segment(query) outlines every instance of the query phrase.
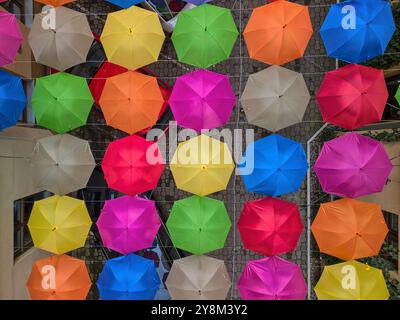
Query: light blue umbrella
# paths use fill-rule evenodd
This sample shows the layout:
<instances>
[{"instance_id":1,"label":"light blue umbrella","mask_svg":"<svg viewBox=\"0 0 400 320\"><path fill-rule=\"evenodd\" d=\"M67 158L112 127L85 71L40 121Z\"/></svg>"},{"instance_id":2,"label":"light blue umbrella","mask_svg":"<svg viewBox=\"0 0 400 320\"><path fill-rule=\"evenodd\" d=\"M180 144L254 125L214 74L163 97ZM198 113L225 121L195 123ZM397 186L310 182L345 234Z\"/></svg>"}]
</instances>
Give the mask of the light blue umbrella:
<instances>
[{"instance_id":1,"label":"light blue umbrella","mask_svg":"<svg viewBox=\"0 0 400 320\"><path fill-rule=\"evenodd\" d=\"M145 0L105 0L108 2L112 4L116 5L125 9L126 9L132 6L140 3L144 1Z\"/></svg>"}]
</instances>

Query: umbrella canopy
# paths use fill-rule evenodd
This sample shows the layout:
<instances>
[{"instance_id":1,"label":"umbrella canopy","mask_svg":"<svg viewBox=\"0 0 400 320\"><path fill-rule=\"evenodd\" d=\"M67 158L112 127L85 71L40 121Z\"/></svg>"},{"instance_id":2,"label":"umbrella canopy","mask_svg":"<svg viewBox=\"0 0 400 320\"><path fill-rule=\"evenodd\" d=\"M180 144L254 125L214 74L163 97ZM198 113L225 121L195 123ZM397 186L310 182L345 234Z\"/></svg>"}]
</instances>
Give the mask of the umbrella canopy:
<instances>
[{"instance_id":1,"label":"umbrella canopy","mask_svg":"<svg viewBox=\"0 0 400 320\"><path fill-rule=\"evenodd\" d=\"M185 2L190 3L191 3L197 6L201 5L205 3L211 2L213 0L185 0Z\"/></svg>"},{"instance_id":2,"label":"umbrella canopy","mask_svg":"<svg viewBox=\"0 0 400 320\"><path fill-rule=\"evenodd\" d=\"M400 103L400 86L399 86L396 92L395 97L395 98L399 105Z\"/></svg>"},{"instance_id":3,"label":"umbrella canopy","mask_svg":"<svg viewBox=\"0 0 400 320\"><path fill-rule=\"evenodd\" d=\"M355 198L375 193L382 191L392 170L393 166L388 156L382 143L368 137L355 133L347 133L341 137L325 142L315 164L314 169L324 192L337 195L342 197Z\"/></svg>"},{"instance_id":4,"label":"umbrella canopy","mask_svg":"<svg viewBox=\"0 0 400 320\"><path fill-rule=\"evenodd\" d=\"M155 205L153 201L138 197L123 196L112 200L106 200L97 224L104 246L120 253L125 254L130 253L151 247L157 234L160 224L160 220Z\"/></svg>"},{"instance_id":5,"label":"umbrella canopy","mask_svg":"<svg viewBox=\"0 0 400 320\"><path fill-rule=\"evenodd\" d=\"M35 247L57 254L62 254L84 246L92 223L84 201L65 196L54 195L48 198L34 202L33 208L28 223L28 227L30 231Z\"/></svg>"},{"instance_id":6,"label":"umbrella canopy","mask_svg":"<svg viewBox=\"0 0 400 320\"><path fill-rule=\"evenodd\" d=\"M115 141L109 144L106 151L101 165L104 173L105 178L109 187L116 190L129 195L136 195L156 188L159 179L165 167L165 163L157 144L138 136L133 135ZM147 156L151 154L152 158Z\"/></svg>"},{"instance_id":7,"label":"umbrella canopy","mask_svg":"<svg viewBox=\"0 0 400 320\"><path fill-rule=\"evenodd\" d=\"M29 36L29 43L35 58L37 62L57 70L63 71L79 64L86 62L87 55L92 44L94 38L85 14L60 6L54 9L55 19L56 23L54 27L43 28L44 23L48 17L43 13L36 14L32 26Z\"/></svg>"},{"instance_id":8,"label":"umbrella canopy","mask_svg":"<svg viewBox=\"0 0 400 320\"><path fill-rule=\"evenodd\" d=\"M177 188L201 196L205 196L222 190L226 190L229 181L235 166L230 152L226 144L210 137L202 134L179 144L177 149L171 161L170 166Z\"/></svg>"},{"instance_id":9,"label":"umbrella canopy","mask_svg":"<svg viewBox=\"0 0 400 320\"><path fill-rule=\"evenodd\" d=\"M140 8L136 6L108 14L104 28L101 37L101 41L109 61L131 70L135 70L149 64L157 61L161 49L164 41L165 37L158 15L154 12Z\"/></svg>"},{"instance_id":10,"label":"umbrella canopy","mask_svg":"<svg viewBox=\"0 0 400 320\"><path fill-rule=\"evenodd\" d=\"M132 254L119 257L113 259L107 260L97 282L97 286L99 290L101 299L106 300L153 300L160 285L160 280L155 268L154 261Z\"/></svg>"},{"instance_id":11,"label":"umbrella canopy","mask_svg":"<svg viewBox=\"0 0 400 320\"><path fill-rule=\"evenodd\" d=\"M196 256L192 255L181 259L174 260L171 270L165 283L173 300L225 300L231 286L231 281L223 260L216 259L206 256Z\"/></svg>"},{"instance_id":12,"label":"umbrella canopy","mask_svg":"<svg viewBox=\"0 0 400 320\"><path fill-rule=\"evenodd\" d=\"M188 10L183 11L178 15L178 19L171 38L177 53L179 61L201 68L207 68L227 59L228 59L238 36L238 32L230 10L207 4Z\"/></svg>"},{"instance_id":13,"label":"umbrella canopy","mask_svg":"<svg viewBox=\"0 0 400 320\"><path fill-rule=\"evenodd\" d=\"M277 134L274 134L253 142L248 145L244 154L242 162L239 166L246 189L250 192L273 196L278 196L289 193L298 191L303 181L308 169L307 159L303 148L301 144L295 141L288 139Z\"/></svg>"},{"instance_id":14,"label":"umbrella canopy","mask_svg":"<svg viewBox=\"0 0 400 320\"><path fill-rule=\"evenodd\" d=\"M300 266L291 262L285 260L277 256L247 262L246 266L241 275L237 285L242 299L247 300L304 300L305 296L307 292L307 288Z\"/></svg>"},{"instance_id":15,"label":"umbrella canopy","mask_svg":"<svg viewBox=\"0 0 400 320\"><path fill-rule=\"evenodd\" d=\"M148 127L152 127L157 121L164 102L159 86L155 77L148 76L136 71L130 71L111 77L107 79L99 102L105 118L108 125L126 132L129 134L133 134Z\"/></svg>"},{"instance_id":16,"label":"umbrella canopy","mask_svg":"<svg viewBox=\"0 0 400 320\"><path fill-rule=\"evenodd\" d=\"M349 130L353 130L359 127L380 121L382 117L388 97L388 93L383 70L352 64L329 72L325 74L324 79L316 97L324 120L325 121Z\"/></svg>"},{"instance_id":17,"label":"umbrella canopy","mask_svg":"<svg viewBox=\"0 0 400 320\"><path fill-rule=\"evenodd\" d=\"M251 58L272 65L282 65L303 56L306 48L313 32L309 11L307 6L301 5L286 1L279 1L255 8L252 13L243 34L248 51Z\"/></svg>"},{"instance_id":18,"label":"umbrella canopy","mask_svg":"<svg viewBox=\"0 0 400 320\"><path fill-rule=\"evenodd\" d=\"M36 2L41 3L46 5L50 5L54 7L62 6L62 5L76 1L74 0L35 0Z\"/></svg>"},{"instance_id":19,"label":"umbrella canopy","mask_svg":"<svg viewBox=\"0 0 400 320\"><path fill-rule=\"evenodd\" d=\"M85 78L62 72L36 79L35 89L32 98L32 107L38 124L44 127L52 130L58 133L65 133L86 124L88 116L94 101Z\"/></svg>"},{"instance_id":20,"label":"umbrella canopy","mask_svg":"<svg viewBox=\"0 0 400 320\"><path fill-rule=\"evenodd\" d=\"M36 186L42 189L58 194L65 194L73 192L86 187L88 181L96 165L89 145L87 141L66 134L64 135L56 135L39 139L36 145L33 153L31 159L33 178Z\"/></svg>"},{"instance_id":21,"label":"umbrella canopy","mask_svg":"<svg viewBox=\"0 0 400 320\"><path fill-rule=\"evenodd\" d=\"M389 298L389 294L382 271L368 265L353 260L328 266L325 266L320 279L314 289L318 299L321 300L386 300Z\"/></svg>"},{"instance_id":22,"label":"umbrella canopy","mask_svg":"<svg viewBox=\"0 0 400 320\"><path fill-rule=\"evenodd\" d=\"M238 228L245 248L267 256L277 255L293 251L296 247L298 241L303 229L303 225L297 204L274 198L267 197L258 200L246 202L243 209L240 217L238 221Z\"/></svg>"},{"instance_id":23,"label":"umbrella canopy","mask_svg":"<svg viewBox=\"0 0 400 320\"><path fill-rule=\"evenodd\" d=\"M0 130L10 127L15 125L20 118L23 110L26 108L27 101L22 81L22 79L18 77L1 70L0 71Z\"/></svg>"},{"instance_id":24,"label":"umbrella canopy","mask_svg":"<svg viewBox=\"0 0 400 320\"><path fill-rule=\"evenodd\" d=\"M279 66L272 66L264 70L250 75L241 98L241 102L247 118L248 122L274 132L303 121L302 120L310 100L310 95L302 74L290 70Z\"/></svg>"},{"instance_id":25,"label":"umbrella canopy","mask_svg":"<svg viewBox=\"0 0 400 320\"><path fill-rule=\"evenodd\" d=\"M20 47L22 43L23 39L21 32L18 25L17 20L15 15L4 11L0 11L0 67L10 64L13 62Z\"/></svg>"},{"instance_id":26,"label":"umbrella canopy","mask_svg":"<svg viewBox=\"0 0 400 320\"><path fill-rule=\"evenodd\" d=\"M55 255L36 261L34 264L26 285L32 300L85 300L88 293L91 287L91 281L86 266L85 261L65 255Z\"/></svg>"},{"instance_id":27,"label":"umbrella canopy","mask_svg":"<svg viewBox=\"0 0 400 320\"><path fill-rule=\"evenodd\" d=\"M116 5L125 9L126 9L130 7L140 3L144 1L145 0L105 0L108 2L112 4Z\"/></svg>"},{"instance_id":28,"label":"umbrella canopy","mask_svg":"<svg viewBox=\"0 0 400 320\"><path fill-rule=\"evenodd\" d=\"M212 129L220 126L226 124L229 119L236 101L235 94L231 86L228 76L205 70L199 70L180 77L177 80L169 100L170 106L178 125L186 128L190 128L200 132L203 129Z\"/></svg>"},{"instance_id":29,"label":"umbrella canopy","mask_svg":"<svg viewBox=\"0 0 400 320\"><path fill-rule=\"evenodd\" d=\"M193 196L185 199L176 201L173 206L166 224L174 246L181 249L197 255L201 255L224 247L224 244L231 226L231 222L228 216L224 203L221 201L205 197Z\"/></svg>"}]
</instances>

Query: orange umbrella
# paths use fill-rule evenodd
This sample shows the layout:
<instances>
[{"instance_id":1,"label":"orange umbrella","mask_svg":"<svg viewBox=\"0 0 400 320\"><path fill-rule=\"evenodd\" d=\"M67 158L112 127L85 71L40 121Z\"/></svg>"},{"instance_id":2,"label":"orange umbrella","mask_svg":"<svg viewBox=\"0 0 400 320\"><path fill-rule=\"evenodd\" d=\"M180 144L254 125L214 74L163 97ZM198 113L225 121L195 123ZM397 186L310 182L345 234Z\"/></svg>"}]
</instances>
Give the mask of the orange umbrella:
<instances>
[{"instance_id":1,"label":"orange umbrella","mask_svg":"<svg viewBox=\"0 0 400 320\"><path fill-rule=\"evenodd\" d=\"M156 78L134 71L130 71L111 77L107 79L101 96L99 102L105 118L108 125L121 130L129 134L133 134L147 128L151 127L157 122L159 115L164 103L164 100Z\"/></svg>"},{"instance_id":2,"label":"orange umbrella","mask_svg":"<svg viewBox=\"0 0 400 320\"><path fill-rule=\"evenodd\" d=\"M345 198L340 200L321 204L319 211L312 225L311 229L320 249L320 251L344 260L356 259L378 255L382 244L388 232L388 229L383 216L380 205L371 203L362 202L357 200Z\"/></svg>"},{"instance_id":3,"label":"orange umbrella","mask_svg":"<svg viewBox=\"0 0 400 320\"><path fill-rule=\"evenodd\" d=\"M35 0L35 1L46 5L50 5L56 7L61 6L68 3L74 2L76 0Z\"/></svg>"},{"instance_id":4,"label":"orange umbrella","mask_svg":"<svg viewBox=\"0 0 400 320\"><path fill-rule=\"evenodd\" d=\"M305 50L312 35L313 31L309 13L307 6L301 5L286 1L280 0L254 9L243 34L251 58L269 64L282 65L303 56Z\"/></svg>"}]
</instances>

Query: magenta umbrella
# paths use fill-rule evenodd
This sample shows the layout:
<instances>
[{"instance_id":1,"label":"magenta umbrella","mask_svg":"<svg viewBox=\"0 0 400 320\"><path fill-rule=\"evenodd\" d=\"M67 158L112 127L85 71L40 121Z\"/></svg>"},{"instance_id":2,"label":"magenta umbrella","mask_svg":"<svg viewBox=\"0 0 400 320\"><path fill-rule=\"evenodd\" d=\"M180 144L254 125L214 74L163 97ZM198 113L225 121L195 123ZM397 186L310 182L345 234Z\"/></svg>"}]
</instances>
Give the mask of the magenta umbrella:
<instances>
[{"instance_id":1,"label":"magenta umbrella","mask_svg":"<svg viewBox=\"0 0 400 320\"><path fill-rule=\"evenodd\" d=\"M347 134L329 141L325 143L319 156L315 164L314 169L324 192L336 195L343 197L354 198L375 193L382 191L392 170L393 166L386 152L382 143L371 138L355 133L347 133Z\"/></svg>"},{"instance_id":2,"label":"magenta umbrella","mask_svg":"<svg viewBox=\"0 0 400 320\"><path fill-rule=\"evenodd\" d=\"M246 266L241 275L238 284L238 288L242 299L247 300L304 300L307 291L307 287L301 270L300 266L291 262L285 260L277 256L247 262Z\"/></svg>"},{"instance_id":3,"label":"magenta umbrella","mask_svg":"<svg viewBox=\"0 0 400 320\"><path fill-rule=\"evenodd\" d=\"M0 67L9 64L13 62L18 51L21 45L23 38L18 25L15 15L7 12L0 11Z\"/></svg>"},{"instance_id":4,"label":"magenta umbrella","mask_svg":"<svg viewBox=\"0 0 400 320\"><path fill-rule=\"evenodd\" d=\"M99 218L97 224L104 246L120 253L127 254L151 247L153 243L160 226L160 220L154 202L137 196L124 196L115 199L106 201Z\"/></svg>"},{"instance_id":5,"label":"magenta umbrella","mask_svg":"<svg viewBox=\"0 0 400 320\"><path fill-rule=\"evenodd\" d=\"M199 70L180 77L177 80L170 98L169 103L178 125L198 131L215 128L220 126L226 124L230 117L231 113L236 101L235 95L230 83L228 76L205 70Z\"/></svg>"}]
</instances>

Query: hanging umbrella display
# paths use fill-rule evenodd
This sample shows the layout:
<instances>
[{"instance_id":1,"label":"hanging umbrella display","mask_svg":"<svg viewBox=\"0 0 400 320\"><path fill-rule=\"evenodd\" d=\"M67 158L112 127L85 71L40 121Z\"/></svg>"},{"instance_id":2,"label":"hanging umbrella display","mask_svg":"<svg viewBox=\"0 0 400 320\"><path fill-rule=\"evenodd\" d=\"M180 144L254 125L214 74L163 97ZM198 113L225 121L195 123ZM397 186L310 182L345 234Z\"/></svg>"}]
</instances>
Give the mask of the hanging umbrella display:
<instances>
[{"instance_id":1,"label":"hanging umbrella display","mask_svg":"<svg viewBox=\"0 0 400 320\"><path fill-rule=\"evenodd\" d=\"M170 166L177 188L201 196L205 196L226 189L235 166L227 144L202 134L179 144L177 149L171 161Z\"/></svg>"},{"instance_id":2,"label":"hanging umbrella display","mask_svg":"<svg viewBox=\"0 0 400 320\"><path fill-rule=\"evenodd\" d=\"M109 187L116 190L129 195L136 195L156 188L159 179L165 167L165 163L157 144L138 136L133 135L115 141L109 144L106 151L101 165L104 173L105 178Z\"/></svg>"},{"instance_id":3,"label":"hanging umbrella display","mask_svg":"<svg viewBox=\"0 0 400 320\"><path fill-rule=\"evenodd\" d=\"M161 283L155 268L154 261L132 254L127 255L108 260L106 262L97 282L97 286L102 300L153 300Z\"/></svg>"},{"instance_id":4,"label":"hanging umbrella display","mask_svg":"<svg viewBox=\"0 0 400 320\"><path fill-rule=\"evenodd\" d=\"M277 134L274 134L253 142L248 145L244 154L242 162L239 166L246 189L250 192L273 196L278 196L289 193L298 191L303 181L308 169L307 159L303 148L301 144L295 141L288 139Z\"/></svg>"},{"instance_id":5,"label":"hanging umbrella display","mask_svg":"<svg viewBox=\"0 0 400 320\"><path fill-rule=\"evenodd\" d=\"M290 70L279 66L272 66L264 70L250 75L241 98L241 102L247 118L248 122L274 132L295 124L302 122L302 120L310 100L310 95L302 74Z\"/></svg>"},{"instance_id":6,"label":"hanging umbrella display","mask_svg":"<svg viewBox=\"0 0 400 320\"><path fill-rule=\"evenodd\" d=\"M338 138L325 142L315 164L314 169L324 192L337 195L342 197L355 198L379 192L383 190L393 166L388 156L382 143L373 139L353 132L354 133L348 133Z\"/></svg>"},{"instance_id":7,"label":"hanging umbrella display","mask_svg":"<svg viewBox=\"0 0 400 320\"><path fill-rule=\"evenodd\" d=\"M125 9L128 9L130 7L140 3L144 1L145 0L105 0L108 2L112 4L116 5Z\"/></svg>"},{"instance_id":8,"label":"hanging umbrella display","mask_svg":"<svg viewBox=\"0 0 400 320\"><path fill-rule=\"evenodd\" d=\"M32 300L85 300L88 293L91 287L91 281L86 266L85 261L65 255L55 255L36 261L34 264L26 285Z\"/></svg>"},{"instance_id":9,"label":"hanging umbrella display","mask_svg":"<svg viewBox=\"0 0 400 320\"><path fill-rule=\"evenodd\" d=\"M389 298L389 294L382 271L368 265L353 260L328 266L325 266L320 279L314 289L318 299L321 300L386 300Z\"/></svg>"},{"instance_id":10,"label":"hanging umbrella display","mask_svg":"<svg viewBox=\"0 0 400 320\"><path fill-rule=\"evenodd\" d=\"M151 247L157 234L160 224L160 220L155 205L153 201L138 197L123 196L112 200L106 200L97 224L104 246L120 253L127 254Z\"/></svg>"},{"instance_id":11,"label":"hanging umbrella display","mask_svg":"<svg viewBox=\"0 0 400 320\"><path fill-rule=\"evenodd\" d=\"M18 25L17 20L15 15L4 11L0 11L0 67L10 64L13 62L22 43L23 39L21 32Z\"/></svg>"},{"instance_id":12,"label":"hanging umbrella display","mask_svg":"<svg viewBox=\"0 0 400 320\"><path fill-rule=\"evenodd\" d=\"M174 260L171 270L165 283L173 300L225 300L231 286L231 281L223 260L216 259L206 256L196 256L192 255L181 259Z\"/></svg>"},{"instance_id":13,"label":"hanging umbrella display","mask_svg":"<svg viewBox=\"0 0 400 320\"><path fill-rule=\"evenodd\" d=\"M178 56L179 61L201 68L207 68L227 59L228 59L238 36L238 32L231 13L229 9L219 7L207 4L198 7L188 10L179 13L177 22L172 35L172 41Z\"/></svg>"},{"instance_id":14,"label":"hanging umbrella display","mask_svg":"<svg viewBox=\"0 0 400 320\"><path fill-rule=\"evenodd\" d=\"M228 76L205 70L200 70L178 77L169 101L170 106L178 125L187 128L193 129L199 132L203 129L212 129L218 127L227 123L229 119L236 101L235 94L231 86Z\"/></svg>"},{"instance_id":15,"label":"hanging umbrella display","mask_svg":"<svg viewBox=\"0 0 400 320\"><path fill-rule=\"evenodd\" d=\"M221 201L205 197L193 196L185 199L176 201L173 206L166 224L172 241L174 246L181 249L197 255L201 255L224 247L224 244L231 226L231 222L228 216L224 203Z\"/></svg>"}]
</instances>

